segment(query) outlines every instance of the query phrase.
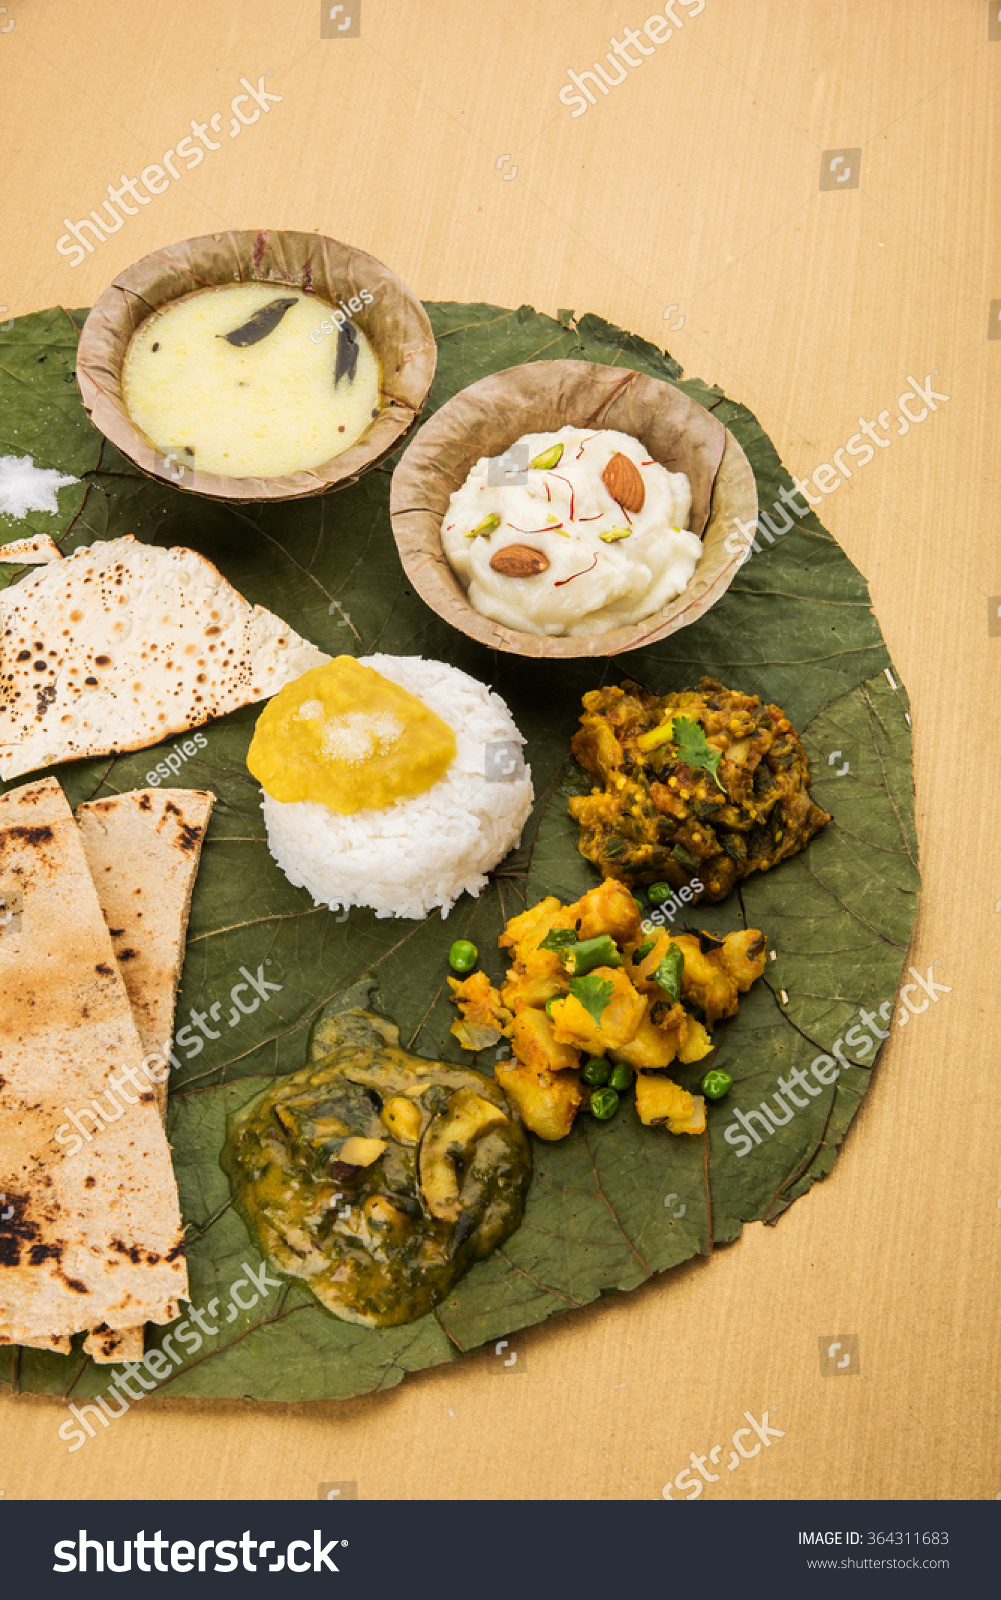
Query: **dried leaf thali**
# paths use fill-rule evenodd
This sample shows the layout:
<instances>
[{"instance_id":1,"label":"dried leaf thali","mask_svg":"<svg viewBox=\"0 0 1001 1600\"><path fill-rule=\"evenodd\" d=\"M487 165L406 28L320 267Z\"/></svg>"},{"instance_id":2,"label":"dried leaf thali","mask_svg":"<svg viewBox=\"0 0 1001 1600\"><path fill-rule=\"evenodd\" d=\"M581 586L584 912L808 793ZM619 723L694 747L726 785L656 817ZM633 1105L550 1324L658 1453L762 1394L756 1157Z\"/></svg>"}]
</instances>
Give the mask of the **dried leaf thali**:
<instances>
[{"instance_id":1,"label":"dried leaf thali","mask_svg":"<svg viewBox=\"0 0 1001 1600\"><path fill-rule=\"evenodd\" d=\"M765 929L777 957L723 1034L717 1060L736 1080L731 1097L712 1113L708 1139L678 1139L640 1126L630 1111L603 1125L582 1118L569 1139L535 1150L535 1175L524 1224L495 1256L473 1269L435 1313L402 1328L373 1331L334 1321L302 1287L286 1284L231 1320L161 1388L167 1394L290 1400L348 1396L394 1385L404 1375L639 1282L739 1235L744 1220L775 1217L830 1169L872 1069L854 1066L744 1160L720 1136L735 1109L757 1106L784 1076L842 1038L858 1012L893 1000L914 920L918 882L906 695L893 672L864 580L811 513L743 568L719 603L695 624L619 662L533 661L492 653L444 625L410 590L397 556L388 518L389 466L330 497L246 509L203 502L139 475L90 429L71 382L79 313L52 311L21 319L0 340L0 452L34 450L36 461L84 479L60 494L61 515L0 524L2 541L48 531L64 548L130 532L151 543L192 545L215 563L248 600L273 607L301 634L331 654L382 651L444 658L496 686L527 736L538 801L522 845L478 902L461 901L447 922L399 923L356 911L341 923L288 884L267 853L256 785L243 764L258 709L249 707L209 727L209 745L171 781L218 794L195 894L177 1020L227 997L242 968L265 979L265 998L187 1061L171 1087L169 1129L187 1229L193 1302L229 1304L229 1286L260 1262L234 1209L218 1162L227 1115L278 1073L303 1065L310 1029L323 1005L366 1003L365 973L375 975L377 1004L399 1024L405 1044L423 1054L467 1062L448 1032L447 949L456 936L473 937L492 976L503 971L495 943L505 917L549 892L571 899L596 880L578 853L565 802L577 779L567 757L583 691L628 672L660 694L708 674L784 707L803 737L813 765L816 799L835 819L801 856L748 883L720 907L699 907L699 925L721 930L744 923ZM477 378L526 360L569 358L616 364L679 383L680 369L652 346L598 320L481 305L430 304L440 357L429 412ZM690 379L681 386L732 430L752 463L763 507L792 482L754 416L717 390ZM108 1382L82 1355L0 1352L0 1378L28 1390L86 1398ZM63 766L59 774L71 803L143 786L152 752ZM18 568L0 566L0 583L18 580Z\"/></svg>"}]
</instances>

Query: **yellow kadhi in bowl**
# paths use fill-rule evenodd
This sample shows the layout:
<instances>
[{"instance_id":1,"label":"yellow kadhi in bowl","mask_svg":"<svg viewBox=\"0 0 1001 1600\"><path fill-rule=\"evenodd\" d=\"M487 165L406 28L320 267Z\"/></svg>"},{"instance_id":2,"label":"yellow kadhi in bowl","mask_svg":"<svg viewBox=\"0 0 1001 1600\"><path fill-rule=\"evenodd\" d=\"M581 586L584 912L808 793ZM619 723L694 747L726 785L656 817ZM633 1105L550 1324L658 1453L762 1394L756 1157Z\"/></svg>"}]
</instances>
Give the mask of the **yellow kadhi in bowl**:
<instances>
[{"instance_id":1,"label":"yellow kadhi in bowl","mask_svg":"<svg viewBox=\"0 0 1001 1600\"><path fill-rule=\"evenodd\" d=\"M80 395L94 425L139 469L185 491L236 502L295 499L351 483L398 446L415 424L434 376L437 347L422 303L397 276L370 254L322 235L288 231L247 230L197 237L152 253L122 272L91 309L81 334L76 369Z\"/></svg>"}]
</instances>

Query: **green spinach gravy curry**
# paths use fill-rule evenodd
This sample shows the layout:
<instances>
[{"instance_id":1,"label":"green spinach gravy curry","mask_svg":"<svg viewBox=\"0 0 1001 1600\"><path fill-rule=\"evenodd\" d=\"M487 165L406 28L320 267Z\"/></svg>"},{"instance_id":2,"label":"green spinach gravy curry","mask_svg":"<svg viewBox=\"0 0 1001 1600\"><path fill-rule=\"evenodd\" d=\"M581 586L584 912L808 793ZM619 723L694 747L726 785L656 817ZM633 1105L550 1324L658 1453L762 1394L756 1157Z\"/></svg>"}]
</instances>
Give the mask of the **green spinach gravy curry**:
<instances>
[{"instance_id":1,"label":"green spinach gravy curry","mask_svg":"<svg viewBox=\"0 0 1001 1600\"><path fill-rule=\"evenodd\" d=\"M520 1223L532 1171L528 1139L498 1084L478 1072L412 1055L399 1046L399 1028L371 1011L354 1009L320 1020L314 1033L311 1062L235 1112L222 1160L239 1211L263 1253L283 1272L303 1280L326 1308L341 1319L373 1328L406 1323L434 1308L472 1264L490 1254Z\"/></svg>"}]
</instances>

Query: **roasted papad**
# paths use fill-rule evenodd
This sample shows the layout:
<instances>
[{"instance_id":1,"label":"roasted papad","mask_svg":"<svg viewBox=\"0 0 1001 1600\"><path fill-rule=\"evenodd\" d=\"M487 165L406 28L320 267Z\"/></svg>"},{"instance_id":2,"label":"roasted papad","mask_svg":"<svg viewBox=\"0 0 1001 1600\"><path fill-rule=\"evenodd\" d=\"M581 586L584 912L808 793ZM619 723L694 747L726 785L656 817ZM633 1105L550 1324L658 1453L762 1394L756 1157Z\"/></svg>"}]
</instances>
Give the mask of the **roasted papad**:
<instances>
[{"instance_id":1,"label":"roasted papad","mask_svg":"<svg viewBox=\"0 0 1001 1600\"><path fill-rule=\"evenodd\" d=\"M329 658L265 608L250 605L209 561L192 550L143 545L130 535L77 549L71 557L41 568L0 593L0 778L4 781L61 761L144 748L276 693L284 685Z\"/></svg>"}]
</instances>

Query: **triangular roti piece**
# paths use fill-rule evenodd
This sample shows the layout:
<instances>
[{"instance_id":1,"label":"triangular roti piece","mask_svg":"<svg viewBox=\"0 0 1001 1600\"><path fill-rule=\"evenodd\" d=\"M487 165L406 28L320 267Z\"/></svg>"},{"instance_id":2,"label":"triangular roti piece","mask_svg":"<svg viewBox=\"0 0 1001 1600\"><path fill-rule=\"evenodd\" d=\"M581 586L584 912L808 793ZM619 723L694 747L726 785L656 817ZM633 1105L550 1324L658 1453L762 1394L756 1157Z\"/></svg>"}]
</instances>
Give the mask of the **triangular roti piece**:
<instances>
[{"instance_id":1,"label":"triangular roti piece","mask_svg":"<svg viewBox=\"0 0 1001 1600\"><path fill-rule=\"evenodd\" d=\"M144 1056L160 1050L172 1038L176 992L183 966L187 923L201 849L215 796L209 791L148 788L81 805L75 813L87 859L131 1005ZM143 1359L145 1327L115 1331L102 1326L89 1333L83 1348L98 1365ZM154 1086L162 1118L166 1118L167 1080Z\"/></svg>"},{"instance_id":2,"label":"triangular roti piece","mask_svg":"<svg viewBox=\"0 0 1001 1600\"><path fill-rule=\"evenodd\" d=\"M42 568L0 593L0 779L5 780L66 760L145 748L277 692L283 685L330 658L302 638L270 611L247 603L210 562L190 549L143 545L129 535L77 549L71 557Z\"/></svg>"},{"instance_id":3,"label":"triangular roti piece","mask_svg":"<svg viewBox=\"0 0 1001 1600\"><path fill-rule=\"evenodd\" d=\"M0 795L0 1191L5 1197L5 1218L0 1234L0 1343L64 1350L69 1336L97 1328L135 1329L147 1321L169 1323L189 1292L176 1184L155 1095L129 1088L110 1093L109 1077L141 1067L142 1048L75 822L57 781L50 778Z\"/></svg>"},{"instance_id":4,"label":"triangular roti piece","mask_svg":"<svg viewBox=\"0 0 1001 1600\"><path fill-rule=\"evenodd\" d=\"M12 541L0 547L0 562L25 565L46 563L62 559L61 551L49 534L39 534L30 537Z\"/></svg>"},{"instance_id":5,"label":"triangular roti piece","mask_svg":"<svg viewBox=\"0 0 1001 1600\"><path fill-rule=\"evenodd\" d=\"M202 846L215 797L209 791L147 788L80 805L75 813L85 853L135 1019L144 1056L162 1049L172 1037L176 991L183 965L189 909ZM167 1080L155 1087L162 1116L166 1112Z\"/></svg>"}]
</instances>

